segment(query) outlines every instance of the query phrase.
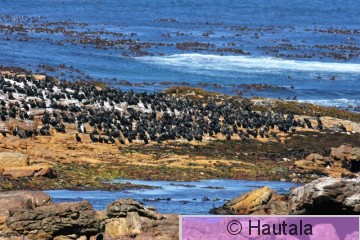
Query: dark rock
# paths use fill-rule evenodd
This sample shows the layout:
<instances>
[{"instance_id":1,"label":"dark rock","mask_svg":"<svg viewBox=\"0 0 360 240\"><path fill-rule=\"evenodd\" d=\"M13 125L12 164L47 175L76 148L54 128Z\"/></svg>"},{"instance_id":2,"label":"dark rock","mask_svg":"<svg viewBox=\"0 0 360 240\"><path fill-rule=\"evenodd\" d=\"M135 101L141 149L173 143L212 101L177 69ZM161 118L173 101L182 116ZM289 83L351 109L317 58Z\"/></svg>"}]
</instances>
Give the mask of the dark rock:
<instances>
[{"instance_id":1,"label":"dark rock","mask_svg":"<svg viewBox=\"0 0 360 240\"><path fill-rule=\"evenodd\" d=\"M202 198L201 201L210 201L210 198L206 196Z\"/></svg>"},{"instance_id":2,"label":"dark rock","mask_svg":"<svg viewBox=\"0 0 360 240\"><path fill-rule=\"evenodd\" d=\"M213 189L226 189L224 187L212 186L207 186L202 188Z\"/></svg>"},{"instance_id":3,"label":"dark rock","mask_svg":"<svg viewBox=\"0 0 360 240\"><path fill-rule=\"evenodd\" d=\"M241 84L240 87L244 88L242 89L251 90L261 91L266 90L286 90L287 88L285 87L275 86L267 84Z\"/></svg>"},{"instance_id":4,"label":"dark rock","mask_svg":"<svg viewBox=\"0 0 360 240\"><path fill-rule=\"evenodd\" d=\"M30 240L27 237L15 232L7 232L3 233L0 233L0 240Z\"/></svg>"},{"instance_id":5,"label":"dark rock","mask_svg":"<svg viewBox=\"0 0 360 240\"><path fill-rule=\"evenodd\" d=\"M299 187L291 191L289 198L288 210L290 214L319 214L330 215L334 214L349 215L351 214L360 215L360 178L352 179L341 179L326 177L314 181L301 187Z\"/></svg>"}]
</instances>

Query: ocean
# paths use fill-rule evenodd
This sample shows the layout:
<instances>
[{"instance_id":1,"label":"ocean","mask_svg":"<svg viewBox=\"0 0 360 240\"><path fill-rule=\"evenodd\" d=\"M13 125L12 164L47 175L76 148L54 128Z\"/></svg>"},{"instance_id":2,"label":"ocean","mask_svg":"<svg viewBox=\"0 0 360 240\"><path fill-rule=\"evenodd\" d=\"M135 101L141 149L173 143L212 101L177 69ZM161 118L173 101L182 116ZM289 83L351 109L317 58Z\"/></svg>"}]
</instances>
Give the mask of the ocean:
<instances>
[{"instance_id":1,"label":"ocean","mask_svg":"<svg viewBox=\"0 0 360 240\"><path fill-rule=\"evenodd\" d=\"M0 5L0 65L15 66L73 81L82 79L102 81L113 87L125 90L144 91L160 91L171 86L178 85L196 87L227 94L249 97L257 96L286 99L356 110L360 108L360 0L341 1L329 0L294 0L290 1L276 0L271 1L259 0L226 0L222 1L208 0L155 0L151 1L129 0L36 0L32 1L18 0L1 0Z\"/></svg>"}]
</instances>

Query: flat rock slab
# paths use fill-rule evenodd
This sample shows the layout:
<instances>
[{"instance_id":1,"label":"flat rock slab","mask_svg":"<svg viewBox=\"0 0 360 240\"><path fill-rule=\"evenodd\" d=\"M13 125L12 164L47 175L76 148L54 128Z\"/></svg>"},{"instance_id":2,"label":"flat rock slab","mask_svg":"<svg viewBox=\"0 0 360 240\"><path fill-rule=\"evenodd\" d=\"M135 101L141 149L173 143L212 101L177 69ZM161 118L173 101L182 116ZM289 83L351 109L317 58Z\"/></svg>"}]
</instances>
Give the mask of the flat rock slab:
<instances>
[{"instance_id":1,"label":"flat rock slab","mask_svg":"<svg viewBox=\"0 0 360 240\"><path fill-rule=\"evenodd\" d=\"M7 176L15 178L28 177L37 177L39 176L52 177L54 176L52 168L48 165L47 165L41 164L43 165L37 165L18 167L10 167L4 168L3 172L2 173L3 176Z\"/></svg>"},{"instance_id":2,"label":"flat rock slab","mask_svg":"<svg viewBox=\"0 0 360 240\"><path fill-rule=\"evenodd\" d=\"M27 166L29 162L28 160L28 156L25 154L24 154L17 152L0 152L0 170L2 170L7 167L20 167Z\"/></svg>"},{"instance_id":3,"label":"flat rock slab","mask_svg":"<svg viewBox=\"0 0 360 240\"><path fill-rule=\"evenodd\" d=\"M47 205L51 204L51 197L47 194L43 192L37 191L9 191L5 192L0 192L0 216L6 216L8 215L10 210L13 209L24 209L33 208L45 205Z\"/></svg>"},{"instance_id":4,"label":"flat rock slab","mask_svg":"<svg viewBox=\"0 0 360 240\"><path fill-rule=\"evenodd\" d=\"M100 219L90 203L86 201L71 203L61 203L41 206L33 209L24 209L10 210L9 216L6 223L8 227L12 230L30 237L38 240L40 235L42 239L52 239L56 236L61 235L73 234L82 235L94 235L101 231ZM33 236L31 235L37 233Z\"/></svg>"}]
</instances>

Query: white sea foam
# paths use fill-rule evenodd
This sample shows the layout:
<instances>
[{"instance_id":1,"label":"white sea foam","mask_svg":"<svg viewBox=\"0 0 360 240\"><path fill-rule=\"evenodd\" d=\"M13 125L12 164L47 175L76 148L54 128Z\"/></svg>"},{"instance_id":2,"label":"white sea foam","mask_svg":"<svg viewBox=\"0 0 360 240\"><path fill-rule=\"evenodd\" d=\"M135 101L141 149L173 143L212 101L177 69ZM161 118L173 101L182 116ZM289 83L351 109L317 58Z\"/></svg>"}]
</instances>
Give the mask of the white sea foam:
<instances>
[{"instance_id":1,"label":"white sea foam","mask_svg":"<svg viewBox=\"0 0 360 240\"><path fill-rule=\"evenodd\" d=\"M326 106L345 107L351 106L355 107L360 106L360 100L348 99L344 98L340 98L338 99L323 99L315 100L311 99L303 100L299 100L299 102L311 103L317 105Z\"/></svg>"},{"instance_id":2,"label":"white sea foam","mask_svg":"<svg viewBox=\"0 0 360 240\"><path fill-rule=\"evenodd\" d=\"M307 61L288 60L279 58L252 56L220 56L216 55L191 53L189 54L177 54L166 56L153 56L151 57L147 56L138 58L144 61L153 64L161 65L170 67L174 67L181 71L185 71L203 73L207 71L223 71L246 72L254 72L258 71L265 72L290 71L322 72L339 73L360 73L360 64L350 63L333 63L329 62Z\"/></svg>"}]
</instances>

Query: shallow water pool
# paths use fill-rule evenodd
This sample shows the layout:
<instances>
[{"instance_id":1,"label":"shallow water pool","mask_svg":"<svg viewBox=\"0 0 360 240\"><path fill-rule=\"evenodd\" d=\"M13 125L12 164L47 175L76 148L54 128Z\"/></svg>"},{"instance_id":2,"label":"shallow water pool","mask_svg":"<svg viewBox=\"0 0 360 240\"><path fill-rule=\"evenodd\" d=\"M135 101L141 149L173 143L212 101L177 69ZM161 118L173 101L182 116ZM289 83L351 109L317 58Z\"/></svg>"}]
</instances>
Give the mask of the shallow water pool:
<instances>
[{"instance_id":1,"label":"shallow water pool","mask_svg":"<svg viewBox=\"0 0 360 240\"><path fill-rule=\"evenodd\" d=\"M272 188L278 193L285 193L289 191L291 187L300 186L296 183L269 181L226 180L215 179L192 182L156 181L118 179L111 182L124 183L129 182L133 184L138 184L159 187L154 189L111 191L82 191L60 190L53 190L45 191L53 198L53 202L72 202L76 201L87 200L92 203L95 209L102 210L110 203L119 198L132 198L146 205L156 207L160 213L193 214L209 214L209 210L214 207L218 207L222 205L228 200L241 194L264 186L268 186Z\"/></svg>"}]
</instances>

